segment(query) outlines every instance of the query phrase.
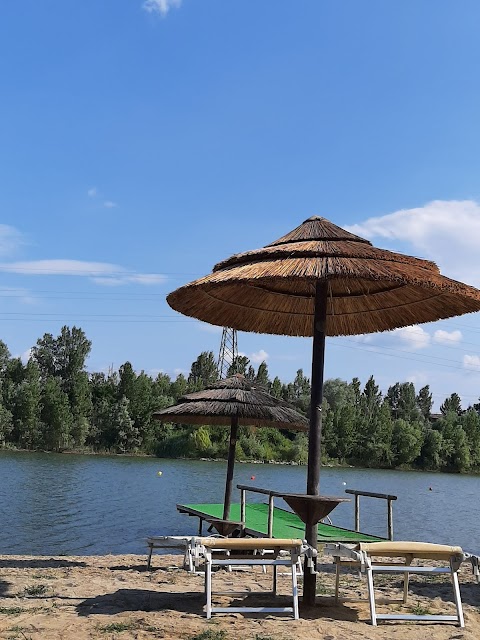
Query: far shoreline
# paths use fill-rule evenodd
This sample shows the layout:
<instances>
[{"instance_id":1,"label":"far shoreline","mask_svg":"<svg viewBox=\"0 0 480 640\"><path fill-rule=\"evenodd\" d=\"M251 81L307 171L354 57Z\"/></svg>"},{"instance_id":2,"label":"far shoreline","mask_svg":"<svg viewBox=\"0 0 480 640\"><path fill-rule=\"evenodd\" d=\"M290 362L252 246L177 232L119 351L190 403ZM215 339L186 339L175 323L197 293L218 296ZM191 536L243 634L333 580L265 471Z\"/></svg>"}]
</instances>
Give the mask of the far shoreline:
<instances>
[{"instance_id":1,"label":"far shoreline","mask_svg":"<svg viewBox=\"0 0 480 640\"><path fill-rule=\"evenodd\" d=\"M152 454L137 452L121 453L117 452L65 449L60 451L23 449L9 446L0 448L1 453L43 454L54 455L74 455L95 457L116 458L132 458L145 459L195 461L199 462L226 463L226 458L184 457L162 457ZM383 471L431 473L437 475L441 474L455 476L467 476L480 477L480 471L457 471L425 469L411 466L389 467L367 467L333 461L321 462L321 468L357 469L362 470L376 470ZM236 460L236 464L244 464L290 466L307 467L306 463L291 461L261 460Z\"/></svg>"}]
</instances>

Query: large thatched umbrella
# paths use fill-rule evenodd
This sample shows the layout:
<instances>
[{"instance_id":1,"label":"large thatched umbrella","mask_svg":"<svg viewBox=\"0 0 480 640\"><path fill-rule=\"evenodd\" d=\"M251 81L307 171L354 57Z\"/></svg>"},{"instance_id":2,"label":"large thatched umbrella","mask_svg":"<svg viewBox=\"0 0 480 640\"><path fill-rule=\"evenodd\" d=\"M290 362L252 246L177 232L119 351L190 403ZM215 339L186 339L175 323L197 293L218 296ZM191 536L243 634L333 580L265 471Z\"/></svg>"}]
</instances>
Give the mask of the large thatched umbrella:
<instances>
[{"instance_id":1,"label":"large thatched umbrella","mask_svg":"<svg viewBox=\"0 0 480 640\"><path fill-rule=\"evenodd\" d=\"M399 327L446 318L480 310L480 292L474 288L442 276L434 263L373 247L369 241L350 233L321 217L312 217L291 232L264 248L236 255L216 265L212 274L181 287L168 296L167 301L175 310L215 325L230 326L238 330L297 336L313 336L312 386L307 481L307 494L317 495L319 490L322 391L325 336L352 335L390 330ZM315 600L315 575L305 574L304 598L311 605ZM316 544L316 526L306 526L306 538L310 544Z\"/></svg>"},{"instance_id":2,"label":"large thatched umbrella","mask_svg":"<svg viewBox=\"0 0 480 640\"><path fill-rule=\"evenodd\" d=\"M155 418L163 421L187 424L230 425L230 439L228 455L223 517L226 521L229 517L238 426L274 427L280 429L289 429L303 431L308 431L308 420L296 411L285 401L275 398L254 383L247 381L243 375L237 374L208 386L205 390L189 394L180 398L178 404L152 414Z\"/></svg>"}]
</instances>

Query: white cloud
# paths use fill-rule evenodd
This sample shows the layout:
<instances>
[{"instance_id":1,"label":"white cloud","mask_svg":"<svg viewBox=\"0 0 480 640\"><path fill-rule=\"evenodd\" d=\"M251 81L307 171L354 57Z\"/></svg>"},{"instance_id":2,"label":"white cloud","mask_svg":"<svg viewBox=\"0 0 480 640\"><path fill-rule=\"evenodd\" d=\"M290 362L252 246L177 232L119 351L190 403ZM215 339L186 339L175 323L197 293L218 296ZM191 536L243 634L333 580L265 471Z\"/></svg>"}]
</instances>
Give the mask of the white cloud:
<instances>
[{"instance_id":1,"label":"white cloud","mask_svg":"<svg viewBox=\"0 0 480 640\"><path fill-rule=\"evenodd\" d=\"M44 260L4 263L0 263L0 271L28 275L64 275L87 276L97 276L116 273L123 272L123 268L117 265L107 263L89 262L74 260L53 259L49 260Z\"/></svg>"},{"instance_id":2,"label":"white cloud","mask_svg":"<svg viewBox=\"0 0 480 640\"><path fill-rule=\"evenodd\" d=\"M175 368L173 371L176 376L181 375L181 374L184 375L188 374L188 371L185 369L179 368Z\"/></svg>"},{"instance_id":3,"label":"white cloud","mask_svg":"<svg viewBox=\"0 0 480 640\"><path fill-rule=\"evenodd\" d=\"M426 348L430 343L430 334L421 327L416 325L396 329L391 333L400 339L408 348L412 350Z\"/></svg>"},{"instance_id":4,"label":"white cloud","mask_svg":"<svg viewBox=\"0 0 480 640\"><path fill-rule=\"evenodd\" d=\"M118 265L109 263L91 262L72 260L53 259L49 260L30 261L6 263L0 263L0 272L16 273L24 275L47 276L51 275L58 276L71 276L90 277L96 284L107 285L136 284L147 285L160 284L166 281L166 277L160 274L149 274L133 273Z\"/></svg>"},{"instance_id":5,"label":"white cloud","mask_svg":"<svg viewBox=\"0 0 480 640\"><path fill-rule=\"evenodd\" d=\"M248 356L251 362L255 364L260 364L265 361L265 362L269 359L269 355L265 350L261 349L257 352L252 353Z\"/></svg>"},{"instance_id":6,"label":"white cloud","mask_svg":"<svg viewBox=\"0 0 480 640\"><path fill-rule=\"evenodd\" d=\"M480 356L476 355L463 355L463 367L468 370L473 371L480 372Z\"/></svg>"},{"instance_id":7,"label":"white cloud","mask_svg":"<svg viewBox=\"0 0 480 640\"><path fill-rule=\"evenodd\" d=\"M215 325L213 325L199 321L198 322L199 329L205 332L214 334L218 334L222 333L223 329L222 327Z\"/></svg>"},{"instance_id":8,"label":"white cloud","mask_svg":"<svg viewBox=\"0 0 480 640\"><path fill-rule=\"evenodd\" d=\"M96 187L92 187L88 189L87 193L88 197L94 199L92 198L102 197L102 195L98 190ZM103 201L103 207L108 208L114 208L118 206L117 203L109 199Z\"/></svg>"},{"instance_id":9,"label":"white cloud","mask_svg":"<svg viewBox=\"0 0 480 640\"><path fill-rule=\"evenodd\" d=\"M93 277L92 280L95 284L103 286L107 286L111 287L120 286L125 284L125 279L121 277L113 277L115 276L110 277L106 276L107 277Z\"/></svg>"},{"instance_id":10,"label":"white cloud","mask_svg":"<svg viewBox=\"0 0 480 640\"><path fill-rule=\"evenodd\" d=\"M295 362L302 361L302 356L297 354L293 355L294 354L279 354L274 356L274 357L276 361L289 362Z\"/></svg>"},{"instance_id":11,"label":"white cloud","mask_svg":"<svg viewBox=\"0 0 480 640\"><path fill-rule=\"evenodd\" d=\"M457 330L450 332L442 330L436 330L433 336L433 341L440 344L456 344L462 341L462 335L461 331Z\"/></svg>"},{"instance_id":12,"label":"white cloud","mask_svg":"<svg viewBox=\"0 0 480 640\"><path fill-rule=\"evenodd\" d=\"M429 377L427 373L423 371L415 371L406 376L406 381L414 384L418 388L425 386L429 383Z\"/></svg>"},{"instance_id":13,"label":"white cloud","mask_svg":"<svg viewBox=\"0 0 480 640\"><path fill-rule=\"evenodd\" d=\"M346 227L349 231L370 239L377 237L392 241L407 242L421 256L436 261L445 275L480 286L480 266L478 259L480 248L480 204L473 200L453 201L435 200L422 207L400 210L384 216L367 219L362 223Z\"/></svg>"},{"instance_id":14,"label":"white cloud","mask_svg":"<svg viewBox=\"0 0 480 640\"><path fill-rule=\"evenodd\" d=\"M374 341L376 336L376 334L357 334L359 335L355 335L349 336L349 340L356 342L363 343L370 343Z\"/></svg>"},{"instance_id":15,"label":"white cloud","mask_svg":"<svg viewBox=\"0 0 480 640\"><path fill-rule=\"evenodd\" d=\"M159 274L142 274L133 274L125 277L128 281L128 282L145 285L155 285L164 283L166 280L166 276Z\"/></svg>"},{"instance_id":16,"label":"white cloud","mask_svg":"<svg viewBox=\"0 0 480 640\"><path fill-rule=\"evenodd\" d=\"M167 280L166 276L159 274L132 274L134 275L129 275L106 277L93 277L92 279L96 284L108 286L116 286L128 284L154 285L163 283Z\"/></svg>"},{"instance_id":17,"label":"white cloud","mask_svg":"<svg viewBox=\"0 0 480 640\"><path fill-rule=\"evenodd\" d=\"M2 285L0 289L0 297L7 298L15 298L19 300L23 303L31 305L36 303L38 299L31 294L29 290L23 288L11 287L4 286Z\"/></svg>"},{"instance_id":18,"label":"white cloud","mask_svg":"<svg viewBox=\"0 0 480 640\"><path fill-rule=\"evenodd\" d=\"M159 375L164 373L166 372L162 369L154 368L153 369L149 369L146 373L153 378L155 378Z\"/></svg>"},{"instance_id":19,"label":"white cloud","mask_svg":"<svg viewBox=\"0 0 480 640\"><path fill-rule=\"evenodd\" d=\"M14 254L20 246L24 245L24 240L22 234L16 229L8 225L0 224L0 256L6 256Z\"/></svg>"},{"instance_id":20,"label":"white cloud","mask_svg":"<svg viewBox=\"0 0 480 640\"><path fill-rule=\"evenodd\" d=\"M182 0L145 0L142 5L142 8L149 13L159 13L162 17L166 16L170 9L180 7Z\"/></svg>"},{"instance_id":21,"label":"white cloud","mask_svg":"<svg viewBox=\"0 0 480 640\"><path fill-rule=\"evenodd\" d=\"M27 364L30 359L32 351L32 349L30 348L28 349L20 355L20 357L21 361L25 364Z\"/></svg>"}]
</instances>

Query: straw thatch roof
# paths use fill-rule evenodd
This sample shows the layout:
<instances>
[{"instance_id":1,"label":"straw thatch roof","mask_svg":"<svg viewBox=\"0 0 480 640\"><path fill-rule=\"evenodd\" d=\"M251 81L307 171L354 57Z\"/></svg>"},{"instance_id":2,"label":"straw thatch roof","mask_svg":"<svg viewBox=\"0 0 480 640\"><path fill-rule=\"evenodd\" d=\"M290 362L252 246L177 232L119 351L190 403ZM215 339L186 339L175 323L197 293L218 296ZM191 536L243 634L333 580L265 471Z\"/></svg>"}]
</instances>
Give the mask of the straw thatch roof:
<instances>
[{"instance_id":1,"label":"straw thatch roof","mask_svg":"<svg viewBox=\"0 0 480 640\"><path fill-rule=\"evenodd\" d=\"M437 320L480 310L480 292L474 288L443 276L433 262L377 248L368 241L344 230L324 218L312 217L288 234L263 248L236 255L217 264L212 274L181 287L166 297L170 307L184 314L218 326L228 326L239 330L288 335L313 336L314 302L317 282L327 282L328 296L326 334L332 336L368 333Z\"/></svg>"},{"instance_id":2,"label":"straw thatch roof","mask_svg":"<svg viewBox=\"0 0 480 640\"><path fill-rule=\"evenodd\" d=\"M242 375L237 374L211 385L203 391L195 392L181 397L178 404L152 414L155 418L162 421L189 424L203 424L229 426L232 418L238 418L238 425L272 427L304 431L308 431L308 421L285 401L275 398L254 384L247 381Z\"/></svg>"}]
</instances>

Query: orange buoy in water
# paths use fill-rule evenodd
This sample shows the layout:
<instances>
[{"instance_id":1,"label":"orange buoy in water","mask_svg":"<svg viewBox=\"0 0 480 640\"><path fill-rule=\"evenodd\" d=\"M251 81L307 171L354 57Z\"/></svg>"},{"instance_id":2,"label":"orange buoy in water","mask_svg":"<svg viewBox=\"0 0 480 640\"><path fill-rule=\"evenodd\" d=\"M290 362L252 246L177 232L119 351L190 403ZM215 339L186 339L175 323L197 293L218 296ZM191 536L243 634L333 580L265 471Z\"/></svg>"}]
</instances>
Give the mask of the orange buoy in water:
<instances>
[{"instance_id":1,"label":"orange buoy in water","mask_svg":"<svg viewBox=\"0 0 480 640\"><path fill-rule=\"evenodd\" d=\"M251 477L251 480L255 480L255 476L253 474Z\"/></svg>"}]
</instances>

